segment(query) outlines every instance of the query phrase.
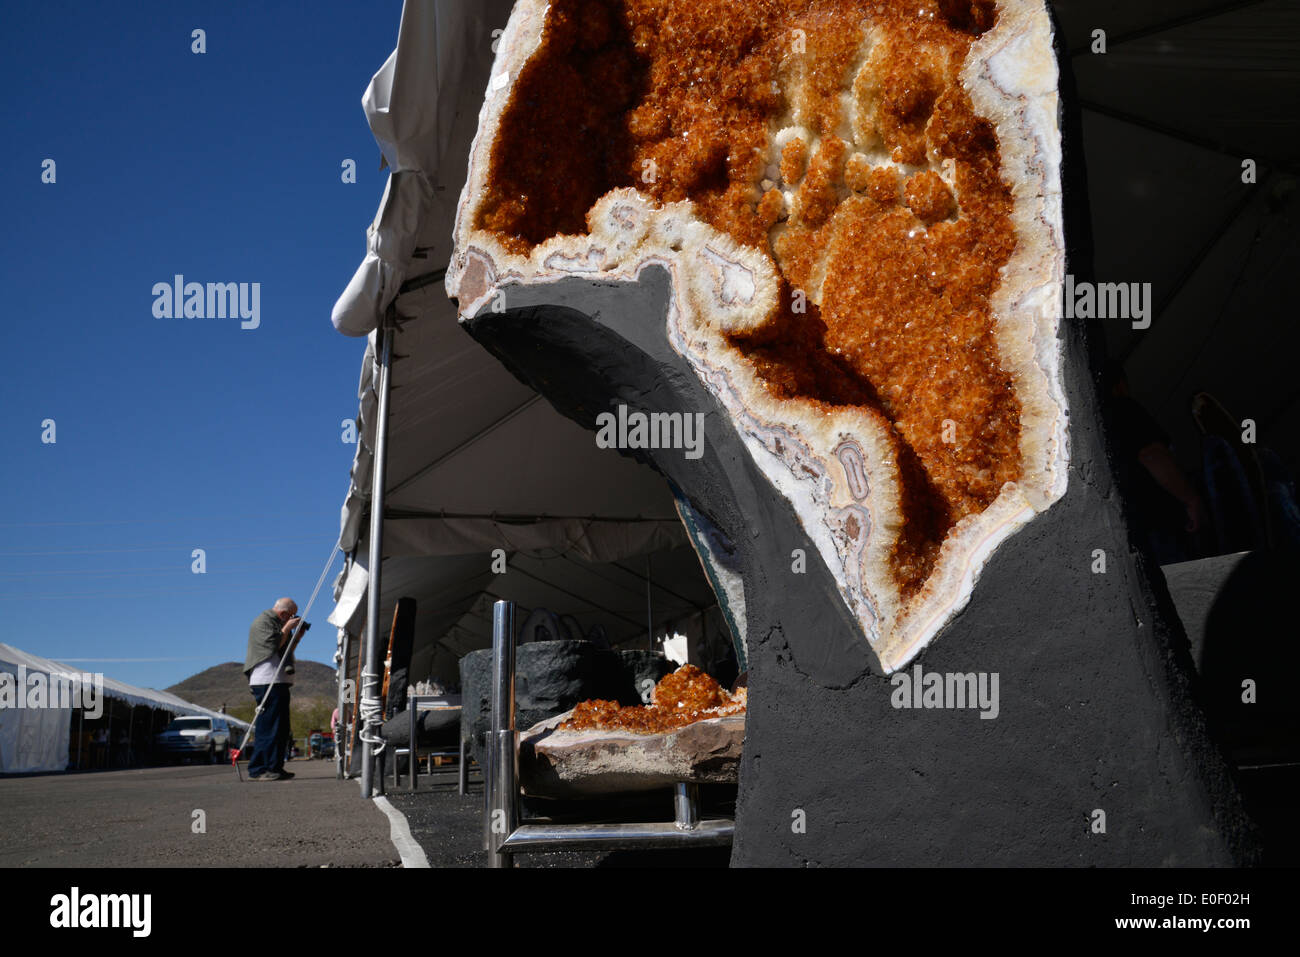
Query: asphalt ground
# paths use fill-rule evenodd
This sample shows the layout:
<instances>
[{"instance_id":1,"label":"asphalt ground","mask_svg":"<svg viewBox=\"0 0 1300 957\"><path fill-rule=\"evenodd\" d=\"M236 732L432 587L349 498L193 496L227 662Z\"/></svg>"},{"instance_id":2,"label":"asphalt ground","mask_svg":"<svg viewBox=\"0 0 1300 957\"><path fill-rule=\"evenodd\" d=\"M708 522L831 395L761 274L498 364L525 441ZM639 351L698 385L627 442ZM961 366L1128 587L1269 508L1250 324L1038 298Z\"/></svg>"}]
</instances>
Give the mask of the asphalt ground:
<instances>
[{"instance_id":1,"label":"asphalt ground","mask_svg":"<svg viewBox=\"0 0 1300 957\"><path fill-rule=\"evenodd\" d=\"M0 777L0 867L149 868L400 867L400 855L392 840L390 819L375 802L361 799L358 780L337 780L333 761L296 760L287 765L296 778L277 782L240 781L232 767L203 765L26 776ZM411 794L406 777L397 789L388 782L386 798L405 819L432 868L486 868L486 853L482 850L483 790L480 774L471 775L468 795L458 795L455 769L421 777L419 790ZM730 854L725 847L674 850L591 852L542 852L516 855L518 867L727 867ZM543 813L556 820L670 820L670 793L621 800L525 806L527 816Z\"/></svg>"},{"instance_id":2,"label":"asphalt ground","mask_svg":"<svg viewBox=\"0 0 1300 957\"><path fill-rule=\"evenodd\" d=\"M360 799L357 781L337 780L333 761L301 760L288 763L295 779L276 782L249 782L245 766L242 784L231 766L201 765L0 778L0 867L228 867L251 868L294 867L397 867L401 860L390 838L390 821L374 802ZM206 833L196 833L197 811L201 811Z\"/></svg>"},{"instance_id":3,"label":"asphalt ground","mask_svg":"<svg viewBox=\"0 0 1300 957\"><path fill-rule=\"evenodd\" d=\"M482 849L483 787L479 774L471 774L468 794L462 796L458 792L455 768L431 776L421 775L417 792L410 793L405 775L397 789L388 781L385 797L406 817L413 838L424 850L431 868L481 868L487 866L486 852ZM658 850L625 850L605 852L538 852L515 855L517 868L553 867L584 868L634 867L639 868L666 867L685 868L729 866L730 848L695 848ZM617 801L573 802L550 805L544 801L526 806L525 815L555 808L557 821L587 819L672 820L672 799L670 791L642 798Z\"/></svg>"}]
</instances>

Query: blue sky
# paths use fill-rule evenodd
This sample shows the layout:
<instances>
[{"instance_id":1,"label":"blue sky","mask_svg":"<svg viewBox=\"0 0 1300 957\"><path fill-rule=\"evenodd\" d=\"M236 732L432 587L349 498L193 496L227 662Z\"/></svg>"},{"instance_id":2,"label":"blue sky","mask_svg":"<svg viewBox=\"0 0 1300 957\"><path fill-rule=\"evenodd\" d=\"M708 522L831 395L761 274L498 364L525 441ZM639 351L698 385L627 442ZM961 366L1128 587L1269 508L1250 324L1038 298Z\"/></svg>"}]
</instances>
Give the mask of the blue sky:
<instances>
[{"instance_id":1,"label":"blue sky","mask_svg":"<svg viewBox=\"0 0 1300 957\"><path fill-rule=\"evenodd\" d=\"M223 660L242 660L250 620L284 593L305 604L335 539L354 446L343 444L341 422L357 413L356 388L364 341L337 335L329 323L330 308L357 265L387 176L359 103L366 84L396 44L401 2L363 4L93 3L19 5L8 10L1 38L5 144L0 150L0 195L7 226L0 238L6 371L0 379L5 454L0 482L0 640L43 656L83 660L81 668L159 689ZM179 273L191 282L260 282L260 326L245 330L238 319L155 318L153 286ZM329 587L342 561L337 556L299 657L330 662L333 652ZM357 161L356 185L340 182L344 159ZM206 54L191 53L193 29L206 30ZM206 550L206 575L191 572L194 548ZM42 162L55 160L56 183L42 183ZM55 420L55 444L41 442L45 419Z\"/></svg>"}]
</instances>

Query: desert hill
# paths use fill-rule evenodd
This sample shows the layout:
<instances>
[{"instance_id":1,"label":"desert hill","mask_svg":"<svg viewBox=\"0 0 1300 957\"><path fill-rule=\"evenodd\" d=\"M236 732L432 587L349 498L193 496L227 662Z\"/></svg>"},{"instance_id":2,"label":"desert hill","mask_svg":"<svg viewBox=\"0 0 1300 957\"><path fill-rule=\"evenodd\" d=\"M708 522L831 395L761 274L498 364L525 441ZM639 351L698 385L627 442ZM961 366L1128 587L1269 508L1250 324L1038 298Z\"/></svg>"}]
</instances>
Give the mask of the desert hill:
<instances>
[{"instance_id":1,"label":"desert hill","mask_svg":"<svg viewBox=\"0 0 1300 957\"><path fill-rule=\"evenodd\" d=\"M183 699L213 710L219 710L223 705L231 712L253 703L242 663L227 662L208 668L164 690ZM332 710L337 694L336 673L333 667L316 661L297 659L291 700L295 708L312 703L327 703Z\"/></svg>"}]
</instances>

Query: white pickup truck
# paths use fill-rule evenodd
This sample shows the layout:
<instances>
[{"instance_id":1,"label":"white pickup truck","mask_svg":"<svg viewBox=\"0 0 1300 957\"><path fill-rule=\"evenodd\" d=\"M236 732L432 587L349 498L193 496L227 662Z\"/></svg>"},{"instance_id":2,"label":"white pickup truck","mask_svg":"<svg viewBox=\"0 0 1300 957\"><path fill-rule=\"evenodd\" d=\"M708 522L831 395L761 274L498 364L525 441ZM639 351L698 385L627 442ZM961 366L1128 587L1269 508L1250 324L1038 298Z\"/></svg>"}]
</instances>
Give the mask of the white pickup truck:
<instances>
[{"instance_id":1,"label":"white pickup truck","mask_svg":"<svg viewBox=\"0 0 1300 957\"><path fill-rule=\"evenodd\" d=\"M231 743L231 728L224 719L195 716L182 716L174 719L156 738L160 752L169 757L206 757L209 763L224 763L228 760Z\"/></svg>"}]
</instances>

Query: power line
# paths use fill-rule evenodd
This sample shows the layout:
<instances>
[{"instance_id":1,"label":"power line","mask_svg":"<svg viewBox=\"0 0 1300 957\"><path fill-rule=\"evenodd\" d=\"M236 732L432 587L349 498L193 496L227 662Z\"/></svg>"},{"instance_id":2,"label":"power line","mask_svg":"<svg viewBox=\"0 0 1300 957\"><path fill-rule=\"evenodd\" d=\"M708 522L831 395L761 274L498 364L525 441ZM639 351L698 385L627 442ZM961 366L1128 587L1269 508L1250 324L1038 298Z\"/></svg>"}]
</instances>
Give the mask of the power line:
<instances>
[{"instance_id":1,"label":"power line","mask_svg":"<svg viewBox=\"0 0 1300 957\"><path fill-rule=\"evenodd\" d=\"M140 577L171 574L190 574L188 563L181 566L171 566L149 569L105 570L94 569L4 573L0 573L0 579L40 578L54 576L117 577ZM306 563L275 563L255 565L242 565L237 568L209 570L203 574L231 574L247 571L279 570L308 567Z\"/></svg>"},{"instance_id":2,"label":"power line","mask_svg":"<svg viewBox=\"0 0 1300 957\"><path fill-rule=\"evenodd\" d=\"M201 548L208 550L219 548L265 547L315 544L319 544L319 539L283 541L278 540L219 543L203 543L193 539L185 542L160 543L122 548L0 552L0 557L21 557L51 555L97 554L112 554L147 551L171 548Z\"/></svg>"},{"instance_id":3,"label":"power line","mask_svg":"<svg viewBox=\"0 0 1300 957\"><path fill-rule=\"evenodd\" d=\"M191 516L176 518L117 519L86 521L47 522L22 522L0 523L0 528L74 527L139 524L162 524L191 522L224 522L255 519L317 516L317 512L286 513L288 512L251 513L238 515L230 514L208 517Z\"/></svg>"},{"instance_id":4,"label":"power line","mask_svg":"<svg viewBox=\"0 0 1300 957\"><path fill-rule=\"evenodd\" d=\"M181 593L192 594L199 589L174 587L172 588L162 588L139 592L126 593L117 591L109 591L60 595L0 595L0 601L17 601L74 600L86 598L124 598L149 597L164 594L174 594Z\"/></svg>"}]
</instances>

